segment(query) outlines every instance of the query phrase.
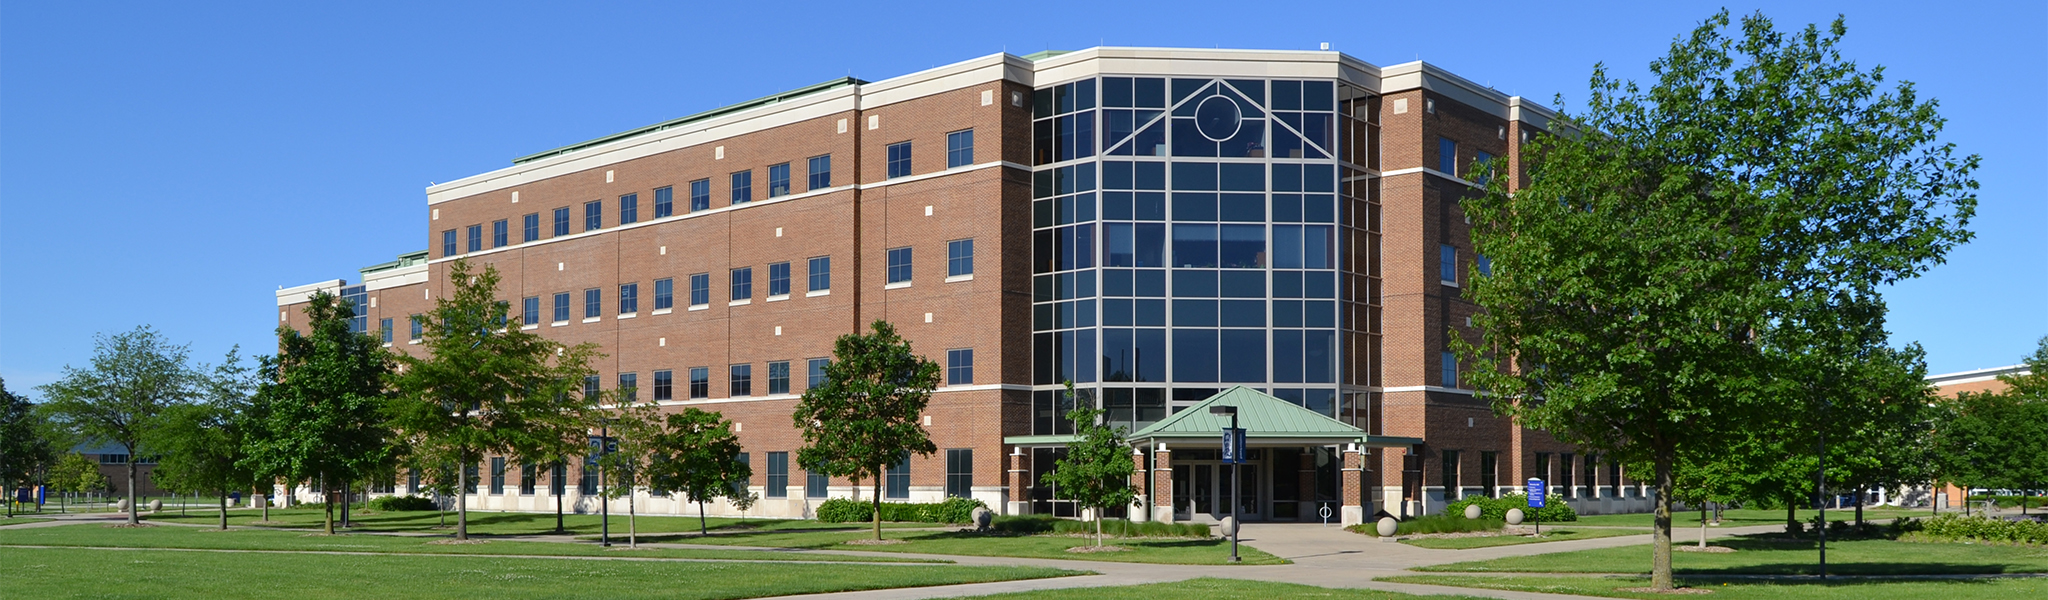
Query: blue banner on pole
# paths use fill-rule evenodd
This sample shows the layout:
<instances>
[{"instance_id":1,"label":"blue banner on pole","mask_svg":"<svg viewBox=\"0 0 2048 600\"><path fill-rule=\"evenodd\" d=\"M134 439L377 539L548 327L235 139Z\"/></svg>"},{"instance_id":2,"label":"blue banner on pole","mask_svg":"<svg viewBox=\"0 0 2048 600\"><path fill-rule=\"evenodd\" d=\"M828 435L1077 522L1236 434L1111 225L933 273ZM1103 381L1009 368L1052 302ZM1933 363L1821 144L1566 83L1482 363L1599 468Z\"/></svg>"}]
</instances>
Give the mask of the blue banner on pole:
<instances>
[{"instance_id":1,"label":"blue banner on pole","mask_svg":"<svg viewBox=\"0 0 2048 600\"><path fill-rule=\"evenodd\" d=\"M1546 494L1546 486L1543 480L1536 478L1527 479L1526 486L1527 486L1528 506L1531 508L1541 508L1545 507Z\"/></svg>"},{"instance_id":2,"label":"blue banner on pole","mask_svg":"<svg viewBox=\"0 0 2048 600\"><path fill-rule=\"evenodd\" d=\"M1221 452L1221 462L1228 464L1245 464L1246 429L1242 428L1226 428L1222 429Z\"/></svg>"}]
</instances>

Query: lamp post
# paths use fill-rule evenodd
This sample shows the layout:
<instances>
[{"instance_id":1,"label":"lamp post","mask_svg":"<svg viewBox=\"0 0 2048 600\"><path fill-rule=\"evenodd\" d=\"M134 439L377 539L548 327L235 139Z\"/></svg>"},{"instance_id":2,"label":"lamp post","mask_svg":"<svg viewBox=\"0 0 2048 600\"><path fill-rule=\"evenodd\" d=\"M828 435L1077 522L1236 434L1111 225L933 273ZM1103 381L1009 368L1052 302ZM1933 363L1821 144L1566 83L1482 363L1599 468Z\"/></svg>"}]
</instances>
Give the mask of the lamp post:
<instances>
[{"instance_id":1,"label":"lamp post","mask_svg":"<svg viewBox=\"0 0 2048 600\"><path fill-rule=\"evenodd\" d=\"M608 490L608 484L605 478L604 459L608 453L609 449L608 429L609 419L604 419L601 423L601 429L598 441L598 456L599 492L601 512L601 547L607 547L611 546L608 535L608 507L609 503L606 494Z\"/></svg>"},{"instance_id":2,"label":"lamp post","mask_svg":"<svg viewBox=\"0 0 2048 600\"><path fill-rule=\"evenodd\" d=\"M1242 525L1239 513L1241 479L1238 465L1243 462L1242 449L1237 442L1238 430L1238 414L1235 406L1218 405L1209 407L1211 414L1230 416L1230 427L1226 429L1223 441L1226 453L1229 455L1230 475L1232 481L1231 504L1231 515L1232 525L1230 533L1231 543L1231 553L1230 562L1237 563L1241 561L1239 554L1238 545Z\"/></svg>"}]
</instances>

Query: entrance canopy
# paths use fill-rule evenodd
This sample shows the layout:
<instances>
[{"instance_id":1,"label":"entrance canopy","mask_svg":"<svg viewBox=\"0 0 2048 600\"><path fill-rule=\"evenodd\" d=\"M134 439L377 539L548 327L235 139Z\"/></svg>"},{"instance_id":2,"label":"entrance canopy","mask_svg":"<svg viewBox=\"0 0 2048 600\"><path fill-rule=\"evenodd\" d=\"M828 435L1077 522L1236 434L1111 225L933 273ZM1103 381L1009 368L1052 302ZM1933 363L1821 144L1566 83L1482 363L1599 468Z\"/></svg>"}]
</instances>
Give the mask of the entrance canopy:
<instances>
[{"instance_id":1,"label":"entrance canopy","mask_svg":"<svg viewBox=\"0 0 2048 600\"><path fill-rule=\"evenodd\" d=\"M1191 442L1203 445L1221 445L1221 431L1230 425L1231 417L1210 413L1211 406L1236 406L1238 426L1246 430L1247 446L1313 446L1356 443L1377 446L1405 446L1421 442L1417 439L1370 436L1360 429L1322 414L1243 386L1236 386L1180 411L1127 437L1133 444Z\"/></svg>"}]
</instances>

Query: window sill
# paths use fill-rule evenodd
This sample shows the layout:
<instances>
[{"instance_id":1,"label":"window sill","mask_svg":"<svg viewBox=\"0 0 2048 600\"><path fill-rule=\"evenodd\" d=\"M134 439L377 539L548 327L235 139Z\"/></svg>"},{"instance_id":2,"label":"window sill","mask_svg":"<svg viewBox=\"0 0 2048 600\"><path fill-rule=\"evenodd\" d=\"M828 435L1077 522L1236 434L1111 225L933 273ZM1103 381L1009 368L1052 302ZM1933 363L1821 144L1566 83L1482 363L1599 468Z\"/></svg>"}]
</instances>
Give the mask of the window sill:
<instances>
[{"instance_id":1,"label":"window sill","mask_svg":"<svg viewBox=\"0 0 2048 600\"><path fill-rule=\"evenodd\" d=\"M687 308L688 311L698 311L707 310L710 306L707 304L701 304L697 305L693 305Z\"/></svg>"},{"instance_id":2,"label":"window sill","mask_svg":"<svg viewBox=\"0 0 2048 600\"><path fill-rule=\"evenodd\" d=\"M727 306L737 306L748 305L752 303L751 299L745 299L741 300L734 300L729 302Z\"/></svg>"},{"instance_id":3,"label":"window sill","mask_svg":"<svg viewBox=\"0 0 2048 600\"><path fill-rule=\"evenodd\" d=\"M775 302L788 300L791 297L787 294L782 294L778 295L771 295L764 300L767 302Z\"/></svg>"},{"instance_id":4,"label":"window sill","mask_svg":"<svg viewBox=\"0 0 2048 600\"><path fill-rule=\"evenodd\" d=\"M408 345L416 345L422 342L418 339L412 339L407 342Z\"/></svg>"},{"instance_id":5,"label":"window sill","mask_svg":"<svg viewBox=\"0 0 2048 600\"><path fill-rule=\"evenodd\" d=\"M637 311L632 313L623 313L619 314L614 318L622 320L625 319L629 319L637 317Z\"/></svg>"},{"instance_id":6,"label":"window sill","mask_svg":"<svg viewBox=\"0 0 2048 600\"><path fill-rule=\"evenodd\" d=\"M1460 287L1457 283L1453 281L1441 281L1440 279L1440 284L1444 286L1451 287Z\"/></svg>"},{"instance_id":7,"label":"window sill","mask_svg":"<svg viewBox=\"0 0 2048 600\"><path fill-rule=\"evenodd\" d=\"M663 309L657 309L652 311L651 315L661 315L670 314L672 311L672 309L665 308Z\"/></svg>"},{"instance_id":8,"label":"window sill","mask_svg":"<svg viewBox=\"0 0 2048 600\"><path fill-rule=\"evenodd\" d=\"M817 297L830 295L831 291L830 289L824 289L820 290L814 290L806 293L806 297Z\"/></svg>"},{"instance_id":9,"label":"window sill","mask_svg":"<svg viewBox=\"0 0 2048 600\"><path fill-rule=\"evenodd\" d=\"M951 283L971 281L975 278L973 273L954 276L950 276L944 279L944 283Z\"/></svg>"},{"instance_id":10,"label":"window sill","mask_svg":"<svg viewBox=\"0 0 2048 600\"><path fill-rule=\"evenodd\" d=\"M380 347L388 348L392 346L392 342L382 342Z\"/></svg>"},{"instance_id":11,"label":"window sill","mask_svg":"<svg viewBox=\"0 0 2048 600\"><path fill-rule=\"evenodd\" d=\"M581 322L586 324L591 323L595 323L601 321L603 317L585 317Z\"/></svg>"},{"instance_id":12,"label":"window sill","mask_svg":"<svg viewBox=\"0 0 2048 600\"><path fill-rule=\"evenodd\" d=\"M551 327L560 327L568 325L570 323L567 321L556 321L551 323Z\"/></svg>"},{"instance_id":13,"label":"window sill","mask_svg":"<svg viewBox=\"0 0 2048 600\"><path fill-rule=\"evenodd\" d=\"M533 330L539 328L539 324L532 324L528 325L523 325L519 328L523 331L526 330Z\"/></svg>"},{"instance_id":14,"label":"window sill","mask_svg":"<svg viewBox=\"0 0 2048 600\"><path fill-rule=\"evenodd\" d=\"M886 290L890 290L908 288L912 286L912 281L904 281L902 282L898 282L886 284L884 288Z\"/></svg>"}]
</instances>

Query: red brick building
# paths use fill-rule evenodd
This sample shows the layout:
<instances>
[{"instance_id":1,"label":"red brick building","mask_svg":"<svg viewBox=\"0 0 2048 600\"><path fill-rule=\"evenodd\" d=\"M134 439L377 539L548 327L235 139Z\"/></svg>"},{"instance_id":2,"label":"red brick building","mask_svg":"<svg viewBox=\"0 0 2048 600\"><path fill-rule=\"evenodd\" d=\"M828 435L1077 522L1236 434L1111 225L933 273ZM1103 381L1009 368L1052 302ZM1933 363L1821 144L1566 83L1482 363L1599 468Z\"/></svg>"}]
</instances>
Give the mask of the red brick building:
<instances>
[{"instance_id":1,"label":"red brick building","mask_svg":"<svg viewBox=\"0 0 2048 600\"><path fill-rule=\"evenodd\" d=\"M845 480L807 477L789 458L800 442L788 414L836 337L885 319L948 373L925 418L940 453L912 457L884 482L888 499L980 498L1000 512L1072 512L1038 481L1070 433L1058 385L1068 379L1113 422L1137 432L1240 385L1302 411L1284 418L1320 432L1314 437L1280 437L1252 422L1253 465L1239 472L1254 493L1244 512L1256 519L1313 520L1318 504L1344 507L1344 517L1439 510L1447 496L1509 493L1528 477L1545 477L1584 513L1648 509L1643 489L1613 466L1497 417L1462 384L1446 336L1473 335L1460 289L1488 265L1474 253L1456 200L1475 191L1473 163L1499 157L1513 173L1519 145L1548 124L1550 111L1420 62L1381 67L1335 52L1098 48L1075 52L988 56L880 81L838 80L516 159L512 166L427 188L425 250L364 270L358 283L334 280L278 291L280 322L303 326L299 305L316 289L357 299L362 330L383 335L395 351L416 352L408 321L449 290L444 274L454 259L495 268L522 327L564 342L602 345L601 387L629 385L667 405L715 409L737 423L762 498L755 515L805 516L822 497L859 494ZM1206 518L1226 512L1217 445L1153 438L1133 451L1151 492L1128 512L1135 518ZM539 509L550 506L553 482L580 474L535 472L494 458L481 466L476 508ZM664 498L640 497L644 512L690 511ZM586 511L575 481L560 485Z\"/></svg>"}]
</instances>

